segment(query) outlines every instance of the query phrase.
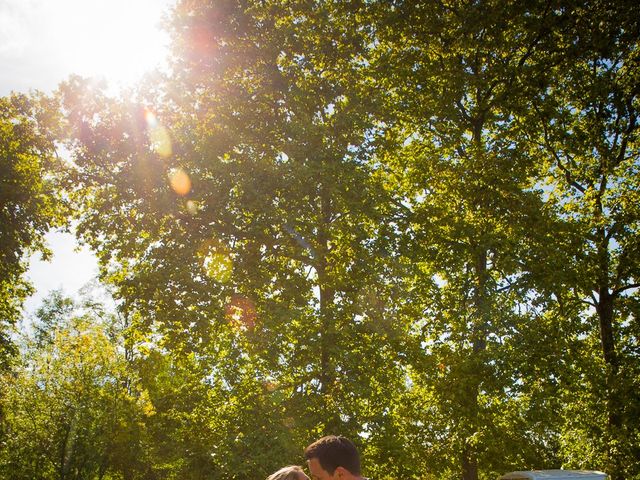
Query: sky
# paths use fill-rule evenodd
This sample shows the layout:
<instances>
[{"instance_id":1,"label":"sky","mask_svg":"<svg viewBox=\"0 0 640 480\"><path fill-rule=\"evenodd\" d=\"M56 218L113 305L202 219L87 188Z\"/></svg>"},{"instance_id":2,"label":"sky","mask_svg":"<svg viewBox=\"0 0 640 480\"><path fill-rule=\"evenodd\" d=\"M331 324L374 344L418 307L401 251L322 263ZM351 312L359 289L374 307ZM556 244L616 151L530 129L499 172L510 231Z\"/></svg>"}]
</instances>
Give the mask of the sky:
<instances>
[{"instance_id":1,"label":"sky","mask_svg":"<svg viewBox=\"0 0 640 480\"><path fill-rule=\"evenodd\" d=\"M0 0L0 96L7 96L11 91L26 92L36 89L49 93L71 74L105 79L113 92L140 81L144 74L162 63L167 51L168 38L160 26L160 20L174 2L173 0ZM28 275L37 292L25 303L26 314L32 313L50 290L60 288L67 294L76 296L79 290L97 275L97 260L86 247L79 246L71 233L51 232L46 237L54 255L51 261L43 262L38 254L31 257Z\"/></svg>"}]
</instances>

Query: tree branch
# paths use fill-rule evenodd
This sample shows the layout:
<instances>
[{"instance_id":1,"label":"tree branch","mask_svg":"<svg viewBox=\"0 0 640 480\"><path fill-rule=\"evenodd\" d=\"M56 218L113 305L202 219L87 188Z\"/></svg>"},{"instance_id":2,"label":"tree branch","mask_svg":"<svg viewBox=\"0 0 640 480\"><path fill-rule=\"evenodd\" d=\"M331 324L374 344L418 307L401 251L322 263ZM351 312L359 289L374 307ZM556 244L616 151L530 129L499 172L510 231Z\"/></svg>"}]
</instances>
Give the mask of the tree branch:
<instances>
[{"instance_id":1,"label":"tree branch","mask_svg":"<svg viewBox=\"0 0 640 480\"><path fill-rule=\"evenodd\" d=\"M625 159L628 142L630 137L635 130L637 117L633 112L633 107L630 99L628 99L626 107L629 114L629 123L622 137L618 154L615 160L615 166L620 165Z\"/></svg>"},{"instance_id":2,"label":"tree branch","mask_svg":"<svg viewBox=\"0 0 640 480\"><path fill-rule=\"evenodd\" d=\"M558 167L564 174L566 180L568 184L583 194L586 192L586 188L581 185L576 181L572 177L571 173L568 169L563 163L559 155L555 149L550 144L548 128L544 120L544 116L541 115L539 110L537 106L534 106L536 112L543 121L542 122L545 144L545 146L555 159Z\"/></svg>"},{"instance_id":3,"label":"tree branch","mask_svg":"<svg viewBox=\"0 0 640 480\"><path fill-rule=\"evenodd\" d=\"M632 283L634 284L630 284L614 289L612 293L613 296L616 296L620 294L625 291L633 289L640 288L640 283Z\"/></svg>"}]
</instances>

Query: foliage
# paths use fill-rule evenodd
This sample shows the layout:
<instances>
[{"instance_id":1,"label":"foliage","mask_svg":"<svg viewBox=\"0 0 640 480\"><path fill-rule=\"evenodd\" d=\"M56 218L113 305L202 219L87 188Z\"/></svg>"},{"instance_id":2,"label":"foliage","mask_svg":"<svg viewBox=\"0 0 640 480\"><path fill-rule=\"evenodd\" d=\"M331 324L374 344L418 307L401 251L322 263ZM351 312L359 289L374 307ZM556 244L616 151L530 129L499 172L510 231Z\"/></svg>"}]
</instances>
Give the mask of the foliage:
<instances>
[{"instance_id":1,"label":"foliage","mask_svg":"<svg viewBox=\"0 0 640 480\"><path fill-rule=\"evenodd\" d=\"M545 166L543 178L548 187L549 200L560 216L574 225L575 239L565 251L565 272L570 277L569 294L586 305L581 314L589 327L586 351L598 351L598 361L591 365L588 383L582 388L591 394L585 400L590 406L585 417L568 404L567 421L573 430L580 421L592 431L583 433L575 444L565 437L568 450L581 452L582 462L595 462L612 473L612 479L638 477L637 447L632 440L640 429L635 413L637 399L633 393L638 363L637 353L638 337L627 334L633 315L622 305L637 302L638 278L639 213L637 209L639 156L638 141L638 105L640 89L638 74L638 35L640 25L635 17L620 23L619 18L629 5L615 2L587 2L572 11L576 28L560 38L567 44L573 45L567 60L547 72L549 87L539 92L534 101L535 118L526 120L539 123L537 130L530 129L532 152Z\"/></svg>"},{"instance_id":2,"label":"foliage","mask_svg":"<svg viewBox=\"0 0 640 480\"><path fill-rule=\"evenodd\" d=\"M172 369L184 364L184 355L196 355L200 372L219 372L220 379L189 400L207 402L222 395L231 406L237 394L218 390L217 382L240 388L272 383L276 387L246 401L259 411L274 429L288 432L283 448L304 443L322 431L341 431L355 437L365 422L376 436L393 434L382 429L391 393L403 378L390 342L398 333L391 304L368 305L371 298L397 296L387 239L371 242L379 230L386 233L384 191L366 166L365 112L349 81L358 70L355 53L326 48L315 31L343 37L350 35L348 27L334 22L343 12L340 5L325 4L312 11L291 12L276 3L248 8L192 2L179 5L172 25L178 54L173 76L162 80L164 94L139 90L140 101L171 134L171 156L154 149L152 126L140 118L141 107L106 98L94 87L73 78L62 90L75 143L72 147L78 169L73 184L82 203L79 231L96 250L126 309L138 318L137 336L162 348ZM191 439L203 428L217 431L222 427L204 426L190 413L183 424ZM255 437L254 424L234 417L244 442ZM171 184L172 175L179 170L191 186L184 191ZM205 37L214 44L201 45L186 40ZM243 367L236 370L226 364L228 355ZM213 439L220 449L230 448L224 439ZM187 408L193 412L211 407L197 404ZM163 425L164 430L182 429L182 424ZM283 460L270 457L269 464L276 466ZM178 459L167 468L180 471ZM375 375L363 367L376 364ZM286 54L280 54L281 45L289 45ZM214 58L204 47L218 50ZM200 373L201 383L212 373ZM146 352L139 355L144 366Z\"/></svg>"},{"instance_id":3,"label":"foliage","mask_svg":"<svg viewBox=\"0 0 640 480\"><path fill-rule=\"evenodd\" d=\"M58 130L59 112L51 100L38 94L31 95L13 94L0 99L0 369L7 369L10 355L16 351L11 338L11 330L20 316L23 301L31 292L31 287L24 277L27 267L27 259L30 254L40 252L45 258L49 253L44 242L44 235L49 229L62 224L64 217L63 202L56 189L56 174L60 166L55 155L55 138L59 138Z\"/></svg>"},{"instance_id":4,"label":"foliage","mask_svg":"<svg viewBox=\"0 0 640 480\"><path fill-rule=\"evenodd\" d=\"M70 300L54 292L41 307L36 325L42 327L45 323L49 328L48 342L26 337L23 346L24 354L10 372L2 376L5 437L0 455L0 471L3 478L16 479L140 478L140 472L144 472L142 441L144 432L142 423L146 406L144 399L131 385L129 372L123 354L107 333L107 326L87 312L83 314L75 308ZM61 311L56 307L62 304L69 307Z\"/></svg>"},{"instance_id":5,"label":"foliage","mask_svg":"<svg viewBox=\"0 0 640 480\"><path fill-rule=\"evenodd\" d=\"M626 2L371 1L343 2L184 0L175 5L165 23L172 38L171 69L114 98L96 81L72 76L57 92L71 161L64 177L65 200L72 204L80 238L97 253L103 282L112 287L119 313L112 317L96 304L82 311L58 293L46 299L14 375L3 376L6 443L0 452L0 466L15 477L259 479L286 463L301 463L302 446L326 432L353 437L364 456L365 474L377 478L493 478L508 470L569 467L607 470L615 478L638 478L639 416L638 270L637 21ZM22 272L19 262L9 267L15 285ZM45 221L25 245L37 246ZM7 132L20 123L6 121Z\"/></svg>"},{"instance_id":6,"label":"foliage","mask_svg":"<svg viewBox=\"0 0 640 480\"><path fill-rule=\"evenodd\" d=\"M526 108L522 101L536 88L541 71L533 56L545 46L552 28L562 24L563 17L550 10L547 2L507 3L482 2L472 6L454 3L405 2L389 13L382 1L376 12L379 44L372 51L372 70L385 89L380 93L389 113L380 137L382 160L389 173L387 185L404 207L401 220L405 234L403 250L415 267L410 287L414 294L405 314L413 325L411 375L416 391L409 397L428 397L424 417L412 411L411 422L431 427L417 430L412 439L418 449L429 451L428 468L440 478L478 478L478 464L492 477L512 464L543 465L554 458L548 438L519 434L520 426L513 420L529 415L526 397L536 392L518 392L512 383L518 380L518 359L526 361L511 345L519 343L522 327L537 318L530 300L541 301L543 285L536 284L532 276L545 267L536 261L555 220L545 212L535 180L536 165L517 133L516 113Z\"/></svg>"}]
</instances>

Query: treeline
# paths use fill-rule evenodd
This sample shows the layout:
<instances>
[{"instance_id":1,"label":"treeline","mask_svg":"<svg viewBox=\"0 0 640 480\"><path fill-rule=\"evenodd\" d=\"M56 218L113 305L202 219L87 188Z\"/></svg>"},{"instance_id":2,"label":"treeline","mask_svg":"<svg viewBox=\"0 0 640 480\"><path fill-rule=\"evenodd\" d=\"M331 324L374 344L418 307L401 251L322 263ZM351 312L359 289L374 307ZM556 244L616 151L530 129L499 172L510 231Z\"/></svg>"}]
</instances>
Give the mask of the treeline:
<instances>
[{"instance_id":1,"label":"treeline","mask_svg":"<svg viewBox=\"0 0 640 480\"><path fill-rule=\"evenodd\" d=\"M366 476L379 479L493 479L506 471L539 468L582 468L606 470L613 480L640 478L640 151L638 142L640 18L634 1L408 1L182 0L167 14L166 27L172 36L170 70L155 73L133 90L113 97L97 82L72 76L50 97L16 94L2 100L0 290L2 361L0 477L10 479L260 479L284 464L301 463L302 447L323 433L339 433L353 438L363 453ZM118 312L110 313L93 300L80 306L54 292L37 313L32 331L19 339L10 335L29 287L23 279L26 252L42 249L44 232L69 221L100 259L102 282L112 290Z\"/></svg>"}]
</instances>

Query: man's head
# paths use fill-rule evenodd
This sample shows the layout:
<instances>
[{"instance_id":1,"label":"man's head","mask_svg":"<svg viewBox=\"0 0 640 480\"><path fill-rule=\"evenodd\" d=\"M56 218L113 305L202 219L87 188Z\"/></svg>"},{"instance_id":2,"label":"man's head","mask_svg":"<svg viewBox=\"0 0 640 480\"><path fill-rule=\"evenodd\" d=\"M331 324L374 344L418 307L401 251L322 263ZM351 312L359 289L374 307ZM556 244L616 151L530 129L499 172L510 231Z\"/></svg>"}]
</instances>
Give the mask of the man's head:
<instances>
[{"instance_id":1,"label":"man's head","mask_svg":"<svg viewBox=\"0 0 640 480\"><path fill-rule=\"evenodd\" d=\"M306 448L304 453L311 475L312 480L347 479L360 478L360 460L358 452L353 443L344 437L331 435L323 437L310 445Z\"/></svg>"}]
</instances>

